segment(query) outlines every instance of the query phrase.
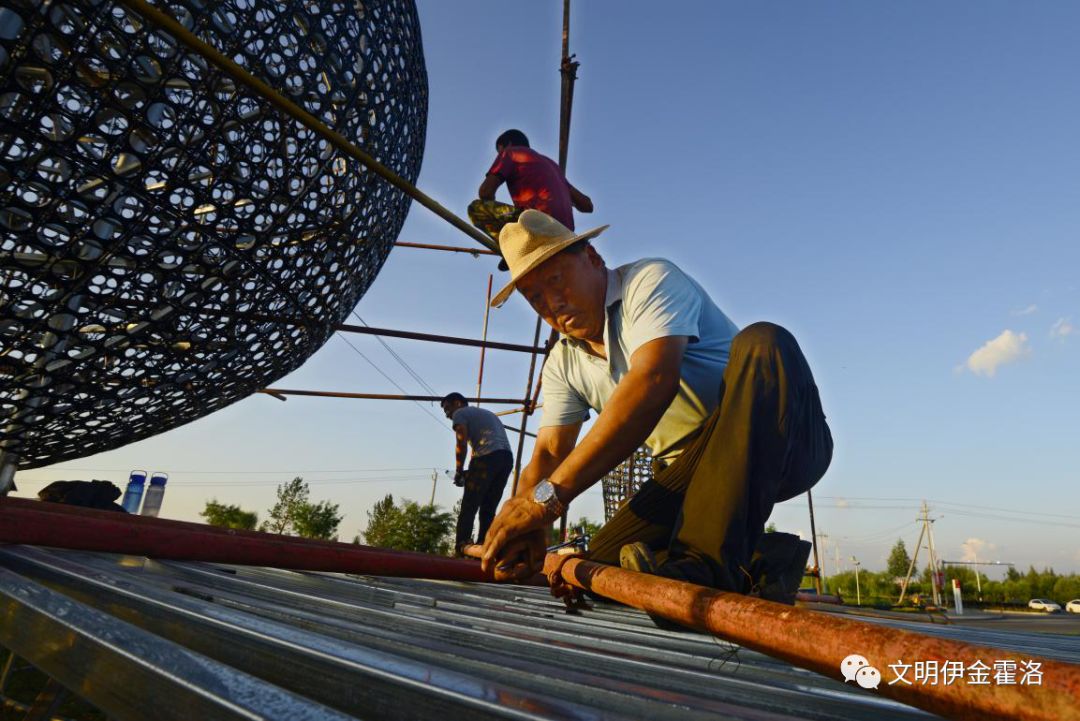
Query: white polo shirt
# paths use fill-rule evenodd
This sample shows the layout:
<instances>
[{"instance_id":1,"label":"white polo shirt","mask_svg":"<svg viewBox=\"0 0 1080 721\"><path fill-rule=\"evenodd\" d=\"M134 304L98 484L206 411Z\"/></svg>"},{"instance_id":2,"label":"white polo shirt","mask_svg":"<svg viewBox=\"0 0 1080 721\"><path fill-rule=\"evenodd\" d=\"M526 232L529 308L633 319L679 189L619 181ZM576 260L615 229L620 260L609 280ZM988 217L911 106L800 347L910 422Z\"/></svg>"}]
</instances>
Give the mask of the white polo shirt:
<instances>
[{"instance_id":1,"label":"white polo shirt","mask_svg":"<svg viewBox=\"0 0 1080 721\"><path fill-rule=\"evenodd\" d=\"M587 420L589 408L601 413L620 379L630 370L630 358L641 345L661 337L689 336L680 371L681 378L678 394L645 442L654 457L671 462L716 408L732 340L739 328L716 306L700 285L667 259L647 258L609 270L605 303L607 314L604 337L607 360L589 354L583 343L563 336L552 350L543 370L544 407L541 427L576 424Z\"/></svg>"}]
</instances>

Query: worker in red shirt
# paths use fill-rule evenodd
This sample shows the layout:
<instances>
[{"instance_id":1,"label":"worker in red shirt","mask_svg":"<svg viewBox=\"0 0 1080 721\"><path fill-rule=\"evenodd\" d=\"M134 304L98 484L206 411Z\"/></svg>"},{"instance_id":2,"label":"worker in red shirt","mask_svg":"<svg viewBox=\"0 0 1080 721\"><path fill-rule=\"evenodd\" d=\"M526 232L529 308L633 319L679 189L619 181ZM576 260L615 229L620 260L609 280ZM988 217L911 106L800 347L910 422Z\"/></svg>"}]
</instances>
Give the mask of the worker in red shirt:
<instances>
[{"instance_id":1,"label":"worker in red shirt","mask_svg":"<svg viewBox=\"0 0 1080 721\"><path fill-rule=\"evenodd\" d=\"M530 148L529 142L523 131L512 129L500 134L495 143L498 155L478 191L479 199L469 204L468 213L471 222L496 240L503 225L515 221L524 209L537 209L553 217L569 229L574 229L572 208L584 213L593 212L592 201L567 181L563 172L556 162ZM514 204L508 205L495 200L496 191L505 181Z\"/></svg>"}]
</instances>

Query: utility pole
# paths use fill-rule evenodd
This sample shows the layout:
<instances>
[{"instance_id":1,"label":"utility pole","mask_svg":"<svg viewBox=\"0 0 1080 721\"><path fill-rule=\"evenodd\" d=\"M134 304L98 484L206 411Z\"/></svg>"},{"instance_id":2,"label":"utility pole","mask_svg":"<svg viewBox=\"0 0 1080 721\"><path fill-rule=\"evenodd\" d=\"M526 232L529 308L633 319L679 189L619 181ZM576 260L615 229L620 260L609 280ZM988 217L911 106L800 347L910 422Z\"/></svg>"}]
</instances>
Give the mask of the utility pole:
<instances>
[{"instance_id":1,"label":"utility pole","mask_svg":"<svg viewBox=\"0 0 1080 721\"><path fill-rule=\"evenodd\" d=\"M815 584L818 595L824 594L824 589L822 580L816 529L811 490L807 490L807 498L808 502L814 560L814 565L818 575L815 579Z\"/></svg>"},{"instance_id":2,"label":"utility pole","mask_svg":"<svg viewBox=\"0 0 1080 721\"><path fill-rule=\"evenodd\" d=\"M932 593L935 606L941 606L941 598L943 591L939 586L939 567L934 544L933 533L933 519L929 519L929 508L923 500L923 509L924 522L927 526L928 548L930 556L931 571Z\"/></svg>"},{"instance_id":3,"label":"utility pole","mask_svg":"<svg viewBox=\"0 0 1080 721\"><path fill-rule=\"evenodd\" d=\"M929 560L933 601L935 606L939 606L941 602L938 580L938 562L934 545L932 527L934 520L929 517L929 508L924 500L920 511L921 515L917 520L922 523L919 536L913 556L903 583L898 605L902 603L908 585L917 562L918 555L922 546L923 538L926 537Z\"/></svg>"},{"instance_id":4,"label":"utility pole","mask_svg":"<svg viewBox=\"0 0 1080 721\"><path fill-rule=\"evenodd\" d=\"M822 544L822 552L819 557L819 576L821 589L821 593L827 593L827 589L826 576L823 562L825 555L825 544ZM814 548L817 549L818 545L818 539L828 539L829 535L822 533L815 536ZM819 555L816 552L815 555Z\"/></svg>"},{"instance_id":5,"label":"utility pole","mask_svg":"<svg viewBox=\"0 0 1080 721\"><path fill-rule=\"evenodd\" d=\"M432 469L432 488L431 499L429 505L434 507L434 502L436 486L436 482L438 477L437 469Z\"/></svg>"},{"instance_id":6,"label":"utility pole","mask_svg":"<svg viewBox=\"0 0 1080 721\"><path fill-rule=\"evenodd\" d=\"M904 579L902 583L900 596L896 605L902 605L911 576L917 562L919 552L921 548L926 529L925 523L921 528L918 540L916 544L914 552Z\"/></svg>"},{"instance_id":7,"label":"utility pole","mask_svg":"<svg viewBox=\"0 0 1080 721\"><path fill-rule=\"evenodd\" d=\"M859 569L860 563L853 554L851 558L855 571L855 575L857 594L857 605L861 607L861 595L859 579Z\"/></svg>"}]
</instances>

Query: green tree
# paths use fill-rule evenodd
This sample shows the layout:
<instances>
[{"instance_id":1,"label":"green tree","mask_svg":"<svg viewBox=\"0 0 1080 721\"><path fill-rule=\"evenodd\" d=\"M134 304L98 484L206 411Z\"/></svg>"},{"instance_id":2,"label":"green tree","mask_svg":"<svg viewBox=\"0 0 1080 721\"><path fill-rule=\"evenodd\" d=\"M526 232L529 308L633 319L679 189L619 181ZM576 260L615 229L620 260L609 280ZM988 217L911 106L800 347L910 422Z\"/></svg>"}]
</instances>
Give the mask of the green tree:
<instances>
[{"instance_id":1,"label":"green tree","mask_svg":"<svg viewBox=\"0 0 1080 721\"><path fill-rule=\"evenodd\" d=\"M591 539L598 533L603 524L594 522L584 516L579 518L576 522L568 525L567 530L568 534L572 538L577 536L581 530ZM559 524L554 524L551 528L549 534L549 545L554 545L562 542L559 532Z\"/></svg>"},{"instance_id":2,"label":"green tree","mask_svg":"<svg viewBox=\"0 0 1080 721\"><path fill-rule=\"evenodd\" d=\"M343 517L338 513L339 505L324 501L312 504L309 500L310 491L308 484L300 477L295 477L292 481L279 485L277 489L277 501L269 513L269 520L263 522L259 530L273 533L294 535L323 540L336 540L336 531Z\"/></svg>"},{"instance_id":3,"label":"green tree","mask_svg":"<svg viewBox=\"0 0 1080 721\"><path fill-rule=\"evenodd\" d=\"M291 481L278 486L276 492L277 500L269 513L270 519L262 523L259 530L272 533L285 534L293 531L298 512L307 502L309 494L309 487L299 475Z\"/></svg>"},{"instance_id":4,"label":"green tree","mask_svg":"<svg viewBox=\"0 0 1080 721\"><path fill-rule=\"evenodd\" d=\"M774 533L778 530L775 522L770 522L766 527L764 533Z\"/></svg>"},{"instance_id":5,"label":"green tree","mask_svg":"<svg viewBox=\"0 0 1080 721\"><path fill-rule=\"evenodd\" d=\"M903 578L907 573L911 563L911 559L908 553L903 539L899 539L891 550L887 562L887 573L894 578Z\"/></svg>"},{"instance_id":6,"label":"green tree","mask_svg":"<svg viewBox=\"0 0 1080 721\"><path fill-rule=\"evenodd\" d=\"M302 537L323 540L337 540L336 532L343 517L339 512L339 504L324 501L317 503L306 503L297 510L294 525L297 535Z\"/></svg>"},{"instance_id":7,"label":"green tree","mask_svg":"<svg viewBox=\"0 0 1080 721\"><path fill-rule=\"evenodd\" d=\"M237 505L227 505L219 503L214 499L206 502L204 510L199 513L209 525L220 527L245 530L255 530L258 522L257 513L245 511Z\"/></svg>"},{"instance_id":8,"label":"green tree","mask_svg":"<svg viewBox=\"0 0 1080 721\"><path fill-rule=\"evenodd\" d=\"M455 515L432 505L422 505L407 499L397 506L389 493L384 499L376 503L368 513L368 523L363 535L367 545L395 549L447 555L453 549L453 533L456 523Z\"/></svg>"}]
</instances>

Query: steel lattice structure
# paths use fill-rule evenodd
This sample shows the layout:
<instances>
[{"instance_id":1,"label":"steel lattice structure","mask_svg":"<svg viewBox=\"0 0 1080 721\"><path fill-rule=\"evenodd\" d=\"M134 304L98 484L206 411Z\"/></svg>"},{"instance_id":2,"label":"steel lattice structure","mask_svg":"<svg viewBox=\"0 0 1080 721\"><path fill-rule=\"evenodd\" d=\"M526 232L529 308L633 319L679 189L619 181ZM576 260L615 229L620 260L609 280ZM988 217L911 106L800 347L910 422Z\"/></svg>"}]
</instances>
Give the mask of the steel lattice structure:
<instances>
[{"instance_id":1,"label":"steel lattice structure","mask_svg":"<svg viewBox=\"0 0 1080 721\"><path fill-rule=\"evenodd\" d=\"M645 482L651 480L653 476L651 455L645 447L641 447L629 458L620 464L602 479L602 485L605 513L605 521L610 520L623 504L633 496Z\"/></svg>"},{"instance_id":2,"label":"steel lattice structure","mask_svg":"<svg viewBox=\"0 0 1080 721\"><path fill-rule=\"evenodd\" d=\"M225 407L290 372L323 345L374 280L400 230L410 203L405 195L136 15L115 2L0 2L0 448L26 469L100 452L167 430ZM330 2L233 0L154 2L190 30L410 182L419 174L426 128L427 84L418 20L412 0Z\"/></svg>"}]
</instances>

